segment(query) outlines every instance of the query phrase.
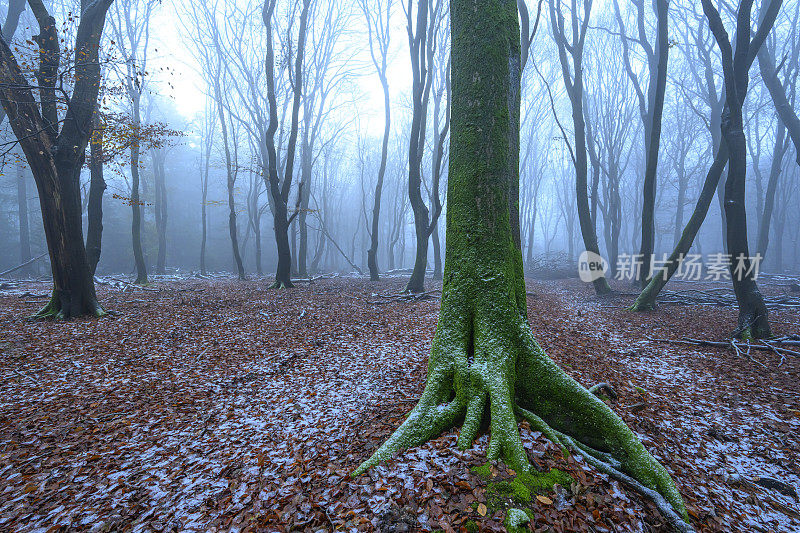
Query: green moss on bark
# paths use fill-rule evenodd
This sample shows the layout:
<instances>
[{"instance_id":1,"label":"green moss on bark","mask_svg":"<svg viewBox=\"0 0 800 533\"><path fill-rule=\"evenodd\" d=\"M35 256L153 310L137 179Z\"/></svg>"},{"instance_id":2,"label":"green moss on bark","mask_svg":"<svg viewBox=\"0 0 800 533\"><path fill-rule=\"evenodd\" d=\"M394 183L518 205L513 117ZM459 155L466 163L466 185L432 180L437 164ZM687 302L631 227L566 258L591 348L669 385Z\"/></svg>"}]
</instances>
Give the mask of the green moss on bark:
<instances>
[{"instance_id":1,"label":"green moss on bark","mask_svg":"<svg viewBox=\"0 0 800 533\"><path fill-rule=\"evenodd\" d=\"M439 321L430 354L426 387L420 400L399 429L353 473L359 474L408 447L417 446L459 423L461 427L457 445L462 450L472 446L481 429L488 426L490 437L487 453L488 460L501 459L519 474L509 487L516 496L530 495L532 487L557 481L551 478L542 481L531 469L520 439L518 417L524 417L561 447L575 442L594 457L612 458L619 468L665 497L680 515L686 516L682 499L666 470L651 456L624 422L604 403L561 370L539 347L526 320L526 301L520 251L512 236L509 197L513 182L518 179L518 146L515 134L519 121L519 32L515 0L491 0L478 4L469 0L452 0L452 111L445 270Z\"/></svg>"},{"instance_id":2,"label":"green moss on bark","mask_svg":"<svg viewBox=\"0 0 800 533\"><path fill-rule=\"evenodd\" d=\"M555 485L569 486L574 481L567 473L558 469L552 469L548 472L523 472L507 479L489 483L486 490L488 498L496 497L509 498L520 504L530 503L536 494L544 494L552 491Z\"/></svg>"}]
</instances>

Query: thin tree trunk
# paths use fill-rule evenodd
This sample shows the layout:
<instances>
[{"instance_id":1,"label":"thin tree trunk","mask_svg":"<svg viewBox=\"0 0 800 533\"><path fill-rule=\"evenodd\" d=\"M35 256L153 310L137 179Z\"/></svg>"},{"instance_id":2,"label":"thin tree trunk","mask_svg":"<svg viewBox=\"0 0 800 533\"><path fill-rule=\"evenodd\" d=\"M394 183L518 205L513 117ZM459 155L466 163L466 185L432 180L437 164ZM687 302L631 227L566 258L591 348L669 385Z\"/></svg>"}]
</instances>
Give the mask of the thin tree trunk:
<instances>
[{"instance_id":1,"label":"thin tree trunk","mask_svg":"<svg viewBox=\"0 0 800 533\"><path fill-rule=\"evenodd\" d=\"M165 181L165 172L164 163L165 155L161 148L153 154L153 167L155 182L155 200L156 227L158 235L158 251L156 267L156 272L163 275L166 271L166 239L168 212Z\"/></svg>"},{"instance_id":2,"label":"thin tree trunk","mask_svg":"<svg viewBox=\"0 0 800 533\"><path fill-rule=\"evenodd\" d=\"M764 200L764 207L760 222L756 250L758 255L763 259L766 255L767 250L769 243L770 230L774 207L776 193L781 173L783 158L788 146L786 142L786 129L780 120L777 126L775 143L766 194Z\"/></svg>"},{"instance_id":3,"label":"thin tree trunk","mask_svg":"<svg viewBox=\"0 0 800 533\"><path fill-rule=\"evenodd\" d=\"M19 162L17 169L17 190L18 218L20 249L20 263L27 263L31 258L30 233L28 208L27 185L24 166ZM26 267L22 269L23 275L28 275L32 272L30 268Z\"/></svg>"},{"instance_id":4,"label":"thin tree trunk","mask_svg":"<svg viewBox=\"0 0 800 533\"><path fill-rule=\"evenodd\" d=\"M387 164L389 139L391 132L391 108L388 82L385 75L386 64L386 60L384 55L383 64L383 72L379 73L384 95L384 113L385 117L384 126L384 132L381 151L381 160L375 189L372 213L370 248L368 250L368 266L371 281L380 281L377 254L378 256L379 238L379 224L381 205L381 199ZM393 256L390 245L390 254L391 258L390 265L393 264Z\"/></svg>"},{"instance_id":5,"label":"thin tree trunk","mask_svg":"<svg viewBox=\"0 0 800 533\"><path fill-rule=\"evenodd\" d=\"M656 183L666 85L669 48L668 35L668 0L655 0L657 15L657 34L656 43L657 63L650 68L650 80L648 94L649 103L647 116L643 117L647 133L646 164L643 192L642 221L642 234L640 254L642 261L642 266L639 272L639 281L642 286L647 284L652 274L652 261L654 253L655 223Z\"/></svg>"},{"instance_id":6,"label":"thin tree trunk","mask_svg":"<svg viewBox=\"0 0 800 533\"><path fill-rule=\"evenodd\" d=\"M103 127L96 122L96 127L90 143L90 182L88 206L87 210L88 216L88 222L86 242L86 247L91 273L94 275L101 256L103 224L103 195L106 188L103 172Z\"/></svg>"},{"instance_id":7,"label":"thin tree trunk","mask_svg":"<svg viewBox=\"0 0 800 533\"><path fill-rule=\"evenodd\" d=\"M134 139L131 145L130 152L131 178L132 176L131 189L132 223L131 231L133 251L137 275L135 283L145 285L148 281L147 269L141 242L142 208L143 203L140 198L140 169L139 165L140 155L139 137L141 130L140 103L140 94L132 93Z\"/></svg>"}]
</instances>

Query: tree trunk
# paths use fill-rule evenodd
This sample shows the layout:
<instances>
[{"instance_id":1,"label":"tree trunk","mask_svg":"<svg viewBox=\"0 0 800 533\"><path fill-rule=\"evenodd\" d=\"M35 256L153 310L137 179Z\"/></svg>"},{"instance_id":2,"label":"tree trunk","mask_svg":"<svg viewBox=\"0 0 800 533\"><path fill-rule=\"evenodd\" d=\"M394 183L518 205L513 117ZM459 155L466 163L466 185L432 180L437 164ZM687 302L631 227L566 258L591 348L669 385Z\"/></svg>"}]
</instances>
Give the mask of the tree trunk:
<instances>
[{"instance_id":1,"label":"tree trunk","mask_svg":"<svg viewBox=\"0 0 800 533\"><path fill-rule=\"evenodd\" d=\"M33 37L41 50L37 72L39 102L34 98L33 91L4 37L0 34L0 80L0 102L8 116L10 124L24 152L38 189L45 235L50 257L54 288L51 300L35 317L69 318L88 314L98 316L105 314L98 303L82 233L82 215L79 177L96 107L101 75L98 54L100 40L110 0L92 2L83 10L75 37L75 56L84 59L74 65L74 84L69 106L65 109L63 122L58 120L59 109L55 101L55 89L60 56L59 37L54 19L41 3L34 9L41 35Z\"/></svg>"},{"instance_id":2,"label":"tree trunk","mask_svg":"<svg viewBox=\"0 0 800 533\"><path fill-rule=\"evenodd\" d=\"M673 239L673 248L678 245L681 235L681 228L683 227L684 213L684 205L686 201L686 191L688 187L688 175L685 167L686 153L684 150L680 155L680 159L676 167L678 178L677 205L675 219L675 225Z\"/></svg>"},{"instance_id":3,"label":"tree trunk","mask_svg":"<svg viewBox=\"0 0 800 533\"><path fill-rule=\"evenodd\" d=\"M655 274L642 291L630 309L634 311L646 311L655 309L657 296L678 268L690 250L706 216L717 191L717 187L723 172L728 162L728 148L726 144L721 142L713 163L708 172L702 190L692 214L664 268Z\"/></svg>"},{"instance_id":4,"label":"tree trunk","mask_svg":"<svg viewBox=\"0 0 800 533\"><path fill-rule=\"evenodd\" d=\"M140 148L138 139L141 129L140 106L140 95L135 93L132 95L134 138L130 148L131 184L132 230L132 245L137 275L135 283L145 285L148 281L147 269L141 242L141 208L144 203L140 199L140 175L139 170Z\"/></svg>"},{"instance_id":5,"label":"tree trunk","mask_svg":"<svg viewBox=\"0 0 800 533\"><path fill-rule=\"evenodd\" d=\"M551 24L558 49L563 79L571 102L574 133L574 148L573 161L575 169L575 185L578 217L585 250L599 255L599 246L591 215L588 194L588 161L586 137L586 126L583 110L583 84L582 59L586 30L588 26L589 12L584 13L584 20L581 24L574 9L578 9L577 3L573 2L572 22L574 41L569 47L569 53L572 58L572 69L574 77L570 74L570 68L567 56L567 47L563 18L561 14L561 3L550 0ZM601 276L593 282L596 294L601 295L610 293L611 289L605 277ZM570 237L570 260L574 259L573 243ZM591 9L591 1L585 4L587 10ZM578 29L580 24L581 29L579 34Z\"/></svg>"},{"instance_id":6,"label":"tree trunk","mask_svg":"<svg viewBox=\"0 0 800 533\"><path fill-rule=\"evenodd\" d=\"M441 249L438 225L438 221L433 227L431 235L434 253L434 265L433 280L441 280L443 276L442 268Z\"/></svg>"},{"instance_id":7,"label":"tree trunk","mask_svg":"<svg viewBox=\"0 0 800 533\"><path fill-rule=\"evenodd\" d=\"M416 250L413 270L405 291L413 293L424 293L424 282L427 265L428 245L429 211L423 200L421 192L421 164L426 130L425 126L427 115L427 93L429 76L426 64L426 42L428 21L429 0L418 0L416 27L416 36L409 31L409 39L413 77L412 89L413 105L408 157L409 171L408 192L415 223ZM412 17L410 11L407 16Z\"/></svg>"},{"instance_id":8,"label":"tree trunk","mask_svg":"<svg viewBox=\"0 0 800 533\"><path fill-rule=\"evenodd\" d=\"M256 204L256 209L254 225L256 256L256 271L259 276L263 274L262 261L262 253L261 230L261 219L262 213Z\"/></svg>"},{"instance_id":9,"label":"tree trunk","mask_svg":"<svg viewBox=\"0 0 800 533\"><path fill-rule=\"evenodd\" d=\"M371 227L371 236L370 247L368 251L368 266L371 281L380 281L377 254L378 256L379 238L379 222L383 185L387 166L389 138L391 133L391 107L388 81L385 75L385 58L384 56L383 66L384 72L379 73L384 95L384 111L385 117L383 138L381 152L381 161L375 188Z\"/></svg>"},{"instance_id":10,"label":"tree trunk","mask_svg":"<svg viewBox=\"0 0 800 533\"><path fill-rule=\"evenodd\" d=\"M276 281L277 287L289 288L293 287L291 280L291 251L289 237L288 224L285 223L286 217L285 212L283 215L284 225L280 227L281 221L276 221L275 233L278 259L276 273Z\"/></svg>"},{"instance_id":11,"label":"tree trunk","mask_svg":"<svg viewBox=\"0 0 800 533\"><path fill-rule=\"evenodd\" d=\"M30 233L28 207L27 188L24 165L19 163L17 169L17 189L18 217L20 248L20 263L27 263L31 258ZM21 270L22 275L28 275L32 272L30 267L26 267Z\"/></svg>"},{"instance_id":12,"label":"tree trunk","mask_svg":"<svg viewBox=\"0 0 800 533\"><path fill-rule=\"evenodd\" d=\"M746 142L742 124L741 107L731 113L731 118L723 122L723 134L730 151L729 172L725 187L725 203L728 251L731 260L730 269L734 289L739 307L739 332L743 338L770 338L771 334L768 318L768 311L755 281L755 276L750 272L751 263L748 243L745 195L746 185ZM744 273L737 271L737 264L744 268Z\"/></svg>"},{"instance_id":13,"label":"tree trunk","mask_svg":"<svg viewBox=\"0 0 800 533\"><path fill-rule=\"evenodd\" d=\"M771 28L780 9L781 0L772 0L763 4L761 22L755 37L751 43L750 36L752 2L742 2L736 15L737 23L736 47L732 46L717 8L708 0L702 0L703 9L714 37L720 50L726 90L726 100L721 127L722 135L729 151L729 169L725 187L726 232L731 275L739 309L738 327L736 333L743 338L770 338L771 334L767 309L756 283L756 273L752 267L748 245L746 203L747 144L743 124L743 106L748 91L750 67Z\"/></svg>"},{"instance_id":14,"label":"tree trunk","mask_svg":"<svg viewBox=\"0 0 800 533\"><path fill-rule=\"evenodd\" d=\"M294 218L299 212L295 212L290 218L288 214L288 199L291 188L299 123L299 112L303 88L303 66L308 16L311 0L304 0L299 23L299 30L294 67L293 94L291 124L287 148L283 182L279 183L275 142L274 136L278 126L277 100L275 84L275 56L274 52L272 18L275 10L276 0L265 0L263 7L262 16L267 32L267 49L266 66L268 98L270 118L267 133L268 171L265 175L266 186L273 199L273 213L278 259L275 281L272 288L293 288L291 278L292 258L289 237L289 230ZM302 194L302 183L298 194Z\"/></svg>"},{"instance_id":15,"label":"tree trunk","mask_svg":"<svg viewBox=\"0 0 800 533\"><path fill-rule=\"evenodd\" d=\"M668 0L655 0L654 4L657 12L657 21L656 54L652 59L656 59L656 64L650 66L650 78L648 94L649 103L647 116L643 117L647 133L646 162L643 191L642 222L642 233L640 254L643 264L639 272L639 281L642 286L649 282L652 272L652 261L654 253L656 186L656 182L666 84L669 49L668 34Z\"/></svg>"},{"instance_id":16,"label":"tree trunk","mask_svg":"<svg viewBox=\"0 0 800 533\"><path fill-rule=\"evenodd\" d=\"M155 182L155 204L156 226L158 237L158 250L156 268L156 274L165 274L166 270L166 238L168 211L167 204L165 180L165 170L164 165L165 155L162 149L158 149L153 155L153 167Z\"/></svg>"},{"instance_id":17,"label":"tree trunk","mask_svg":"<svg viewBox=\"0 0 800 533\"><path fill-rule=\"evenodd\" d=\"M200 270L202 275L207 275L206 262L207 230L207 205L208 183L208 155L206 155L205 176L201 178L202 197L201 202L201 239L200 262Z\"/></svg>"},{"instance_id":18,"label":"tree trunk","mask_svg":"<svg viewBox=\"0 0 800 533\"><path fill-rule=\"evenodd\" d=\"M103 195L106 188L103 172L103 127L96 123L96 128L90 142L90 182L88 206L87 210L88 220L86 243L86 249L91 272L94 276L101 255L103 223Z\"/></svg>"},{"instance_id":19,"label":"tree trunk","mask_svg":"<svg viewBox=\"0 0 800 533\"><path fill-rule=\"evenodd\" d=\"M301 175L301 182L306 189L306 193L302 196L300 204L300 211L297 217L299 228L299 242L297 258L297 270L300 278L308 278L308 272L307 264L308 260L308 233L307 218L310 201L311 184L312 174L312 156L310 146L306 139L303 144L302 164Z\"/></svg>"},{"instance_id":20,"label":"tree trunk","mask_svg":"<svg viewBox=\"0 0 800 533\"><path fill-rule=\"evenodd\" d=\"M528 419L533 426L561 445L579 440L582 446L609 453L620 461L620 468L648 487L661 493L682 516L687 517L682 499L665 469L649 454L633 432L604 403L562 371L538 346L526 321L526 291L511 222L510 204L511 182L519 177L515 154L520 149L513 131L519 115L520 37L515 0L492 0L483 8L473 0L451 0L453 101L445 270L439 323L432 344L426 387L418 403L398 430L353 473L357 475L396 454L399 450L421 444L460 422L462 426L457 445L462 450L471 447L483 426L492 432L487 451L488 460L500 459L523 476L532 471L519 435L518 418Z\"/></svg>"},{"instance_id":21,"label":"tree trunk","mask_svg":"<svg viewBox=\"0 0 800 533\"><path fill-rule=\"evenodd\" d=\"M780 121L777 126L776 136L767 188L766 194L764 200L764 209L760 220L757 244L756 248L757 254L763 259L766 255L767 250L769 243L770 230L775 202L776 193L781 173L783 158L788 146L786 142L786 129Z\"/></svg>"}]
</instances>

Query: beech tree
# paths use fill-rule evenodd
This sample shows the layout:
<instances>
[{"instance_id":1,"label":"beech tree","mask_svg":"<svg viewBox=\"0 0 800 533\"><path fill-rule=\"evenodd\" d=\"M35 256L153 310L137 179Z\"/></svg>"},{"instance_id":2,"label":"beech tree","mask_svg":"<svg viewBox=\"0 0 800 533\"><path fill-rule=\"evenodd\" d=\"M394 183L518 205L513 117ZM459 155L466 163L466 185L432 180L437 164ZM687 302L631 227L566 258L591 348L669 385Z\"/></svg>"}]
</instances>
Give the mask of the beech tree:
<instances>
[{"instance_id":1,"label":"beech tree","mask_svg":"<svg viewBox=\"0 0 800 533\"><path fill-rule=\"evenodd\" d=\"M792 39L793 45L782 61L781 65L785 73L785 79L783 83L778 75L778 69L775 63L774 45L766 44L759 49L758 56L761 78L771 97L780 120L787 131L794 145L796 160L800 166L800 119L796 110L789 98L796 88L800 57L800 44L797 39ZM794 16L790 22L795 29L800 21L800 4L796 4Z\"/></svg>"},{"instance_id":2,"label":"beech tree","mask_svg":"<svg viewBox=\"0 0 800 533\"><path fill-rule=\"evenodd\" d=\"M278 107L276 95L275 59L273 31L273 19L277 0L264 0L262 16L267 36L266 70L267 78L267 96L269 108L269 124L266 134L266 142L268 157L267 171L264 177L266 185L272 197L272 202L274 229L278 254L278 263L273 288L285 288L294 287L291 278L291 253L288 230L299 211L300 201L297 202L297 208L290 216L288 203L293 179L294 161L299 125L299 115L303 86L303 68L308 16L311 0L302 0L296 55L294 65L292 113L283 180L280 179L275 141L275 134L278 128ZM297 196L302 199L302 183Z\"/></svg>"},{"instance_id":3,"label":"beech tree","mask_svg":"<svg viewBox=\"0 0 800 533\"><path fill-rule=\"evenodd\" d=\"M115 45L124 62L124 69L119 74L131 105L133 136L137 137L142 126L141 111L141 102L145 89L147 78L147 58L150 34L150 19L160 0L122 0L115 6L114 15L110 20ZM134 140L130 145L131 194L130 201L132 212L132 225L131 229L133 252L137 274L136 283L147 283L148 279L146 262L141 241L141 225L143 203L140 198L140 159L141 155L140 144Z\"/></svg>"},{"instance_id":4,"label":"beech tree","mask_svg":"<svg viewBox=\"0 0 800 533\"><path fill-rule=\"evenodd\" d=\"M662 511L685 530L687 514L681 496L664 467L655 460L625 423L606 404L563 372L539 347L526 320L526 290L518 256L521 252L512 235L509 196L513 182L519 180L517 131L520 112L520 33L515 0L451 0L452 53L452 113L446 230L446 258L440 316L431 350L426 387L420 399L403 424L353 473L357 476L402 449L421 444L460 422L459 449L470 448L482 427L487 424L491 435L486 456L491 460L501 459L522 476L532 471L519 435L518 420L523 419L556 443L569 448L606 472L624 472L660 503Z\"/></svg>"},{"instance_id":5,"label":"beech tree","mask_svg":"<svg viewBox=\"0 0 800 533\"><path fill-rule=\"evenodd\" d=\"M562 7L562 0L549 0L552 35L557 46L564 84L571 104L574 134L574 146L569 147L575 171L575 185L579 223L585 249L590 252L599 254L595 225L591 218L588 194L588 162L585 119L583 109L584 88L583 75L583 54L593 0L583 0L582 16L577 1L571 2L571 38L568 39ZM606 278L601 276L593 282L596 293L600 295L612 292Z\"/></svg>"},{"instance_id":6,"label":"beech tree","mask_svg":"<svg viewBox=\"0 0 800 533\"><path fill-rule=\"evenodd\" d=\"M735 51L717 9L707 0L702 0L703 9L708 19L709 25L721 52L726 94L726 108L721 126L723 136L729 152L729 170L725 188L725 205L728 246L727 252L730 257L730 271L739 308L739 326L736 332L744 338L768 338L772 336L768 318L768 311L756 282L748 245L747 222L745 199L747 160L747 150L742 111L749 84L749 69L763 42L750 43L752 0L741 0L736 16ZM769 9L780 10L781 0L773 0L769 5ZM777 13L771 17L773 23Z\"/></svg>"},{"instance_id":7,"label":"beech tree","mask_svg":"<svg viewBox=\"0 0 800 533\"><path fill-rule=\"evenodd\" d=\"M95 113L94 130L90 142L90 182L87 212L88 223L87 227L86 246L91 271L94 276L101 256L103 223L103 195L107 186L104 177L104 149L103 144L105 127L100 121L97 113Z\"/></svg>"},{"instance_id":8,"label":"beech tree","mask_svg":"<svg viewBox=\"0 0 800 533\"><path fill-rule=\"evenodd\" d=\"M64 88L58 73L63 61L57 23L41 0L28 0L39 27L39 34L34 37L39 47L38 65L35 85L23 74L18 61L5 38L0 35L0 100L33 174L38 190L54 285L51 301L35 316L42 318L69 318L84 315L102 316L105 312L97 301L92 273L82 235L80 187L79 177L87 145L93 130L92 124L97 105L101 73L99 61L99 47L107 12L113 0L96 0L84 3L75 39L72 94L68 96L69 105L63 106Z\"/></svg>"},{"instance_id":9,"label":"beech tree","mask_svg":"<svg viewBox=\"0 0 800 533\"><path fill-rule=\"evenodd\" d=\"M713 162L708 171L694 210L665 266L656 273L642 291L630 308L635 311L651 310L655 307L658 294L679 267L686 257L705 218L733 149L725 137L725 132L731 133L735 148L742 152L736 154L738 167L729 169L729 177L726 181L726 192L737 205L729 207L726 201L724 207L727 241L733 233L737 233L737 241L732 247L730 242L726 242L726 248L736 263L740 253L748 257L746 222L744 199L744 182L746 175L746 143L743 131L736 133L737 128L742 127L741 109L748 90L748 71L771 30L779 12L782 0L771 0L763 5L763 13L756 31L752 33L750 28L752 0L743 0L737 13L736 53L734 62L734 53L726 32L718 14L714 16L715 9L704 2L703 7L716 40L723 55L723 69L725 73L725 93L722 98L724 109L717 124L722 134ZM742 291L745 308L740 307L740 323L739 334L751 334L751 326L756 325L754 337L768 331L766 309L761 307L763 300L755 287L753 278L741 284L735 282L735 291ZM728 225L727 218L733 211L738 220ZM713 131L716 114L713 107L710 123ZM731 179L730 175L734 170L740 174ZM747 327L740 327L750 320L754 322ZM727 83L735 83L728 88Z\"/></svg>"},{"instance_id":10,"label":"beech tree","mask_svg":"<svg viewBox=\"0 0 800 533\"><path fill-rule=\"evenodd\" d=\"M408 157L408 191L410 203L414 217L416 244L415 262L411 276L405 290L412 293L420 293L424 291L424 282L427 265L428 242L441 212L441 203L438 193L432 195L434 202L430 210L422 197L422 161L424 152L427 128L427 114L433 80L434 56L438 35L438 28L444 13L444 0L417 0L416 18L413 13L413 0L408 0L405 10L407 21L407 29L412 69L412 120L411 124Z\"/></svg>"},{"instance_id":11,"label":"beech tree","mask_svg":"<svg viewBox=\"0 0 800 533\"><path fill-rule=\"evenodd\" d=\"M668 29L668 0L654 0L653 7L656 15L657 27L654 46L649 41L646 34L644 0L631 0L636 7L636 16L638 37L632 40L638 43L645 53L649 77L646 95L642 89L637 75L633 69L630 57L629 44L618 0L614 0L614 8L621 35L624 62L627 74L635 89L641 117L644 127L645 167L643 190L641 246L640 251L642 262L637 281L643 285L647 283L651 274L651 264L655 242L655 224L656 178L660 145L662 119L667 81L667 66L669 54Z\"/></svg>"},{"instance_id":12,"label":"beech tree","mask_svg":"<svg viewBox=\"0 0 800 533\"><path fill-rule=\"evenodd\" d=\"M389 139L391 131L391 105L387 72L387 64L389 51L391 30L390 24L393 4L393 0L357 0L367 22L370 56L382 86L384 101L384 131L381 149L381 161L376 180L371 222L370 239L370 247L368 251L368 267L371 281L376 281L380 280L377 256L379 243L379 224L382 193L387 164Z\"/></svg>"}]
</instances>

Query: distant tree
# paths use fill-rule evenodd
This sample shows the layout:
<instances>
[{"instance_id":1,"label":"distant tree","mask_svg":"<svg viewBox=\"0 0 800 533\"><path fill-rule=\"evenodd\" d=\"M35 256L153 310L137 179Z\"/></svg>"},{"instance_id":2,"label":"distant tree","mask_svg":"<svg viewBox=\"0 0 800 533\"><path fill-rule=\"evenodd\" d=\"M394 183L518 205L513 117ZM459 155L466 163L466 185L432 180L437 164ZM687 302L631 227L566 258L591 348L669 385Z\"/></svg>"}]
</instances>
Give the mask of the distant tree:
<instances>
[{"instance_id":1,"label":"distant tree","mask_svg":"<svg viewBox=\"0 0 800 533\"><path fill-rule=\"evenodd\" d=\"M166 274L166 254L167 242L166 242L168 218L168 209L166 189L166 175L165 166L167 153L166 149L161 146L150 151L154 183L154 191L155 199L154 204L155 220L158 243L156 267L156 274Z\"/></svg>"},{"instance_id":2,"label":"distant tree","mask_svg":"<svg viewBox=\"0 0 800 533\"><path fill-rule=\"evenodd\" d=\"M134 138L139 135L138 130L142 127L141 102L148 78L147 65L151 15L161 0L118 0L110 21L114 38L112 42L120 54L124 64L119 75L130 102ZM131 142L130 149L131 196L132 222L131 230L133 253L137 274L136 283L147 283L148 279L146 262L141 242L142 202L140 198L140 166L141 148L138 142Z\"/></svg>"},{"instance_id":3,"label":"distant tree","mask_svg":"<svg viewBox=\"0 0 800 533\"><path fill-rule=\"evenodd\" d=\"M650 44L646 33L644 0L631 0L636 7L638 37L630 40L638 43L645 53L649 77L646 95L643 90L631 63L628 38L619 5L619 0L614 0L614 8L621 35L625 68L636 92L641 118L644 126L645 168L643 191L641 243L640 254L642 262L638 275L638 283L645 286L651 275L655 241L655 212L657 175L663 112L667 80L667 71L669 52L668 25L668 0L653 0L653 6L656 17L656 29L655 44Z\"/></svg>"},{"instance_id":4,"label":"distant tree","mask_svg":"<svg viewBox=\"0 0 800 533\"><path fill-rule=\"evenodd\" d=\"M207 275L206 262L207 234L208 233L207 220L207 209L210 159L214 141L214 133L216 129L216 114L212 109L212 104L209 97L207 101L201 129L200 173L201 199L201 238L200 261L200 270L202 275Z\"/></svg>"},{"instance_id":5,"label":"distant tree","mask_svg":"<svg viewBox=\"0 0 800 533\"><path fill-rule=\"evenodd\" d=\"M295 153L299 126L299 113L302 100L303 82L303 65L305 50L308 16L311 0L302 0L293 82L293 99L290 129L283 180L280 179L275 141L275 134L278 128L278 107L276 95L275 56L273 30L273 19L277 0L265 0L262 14L267 36L266 70L267 78L267 96L269 108L269 126L265 136L268 155L267 171L264 178L272 198L273 218L278 255L278 263L274 288L294 287L291 278L291 269L292 259L288 231L292 222L299 213L300 200L295 211L289 216L288 200L293 178ZM302 199L302 186L298 192L298 198Z\"/></svg>"},{"instance_id":6,"label":"distant tree","mask_svg":"<svg viewBox=\"0 0 800 533\"><path fill-rule=\"evenodd\" d=\"M567 375L537 345L525 317L526 289L510 222L508 198L512 181L518 179L518 137L511 132L518 124L520 109L520 37L516 6L514 0L490 0L476 9L474 0L451 1L453 99L445 269L440 318L432 345L426 387L418 403L398 430L353 473L357 476L402 449L422 444L463 420L457 446L463 450L471 447L481 428L488 424L491 434L487 452L488 460L500 459L520 474L532 470L519 435L518 418L527 419L533 427L560 445L576 450L597 465L600 457L615 457L620 469L668 501L674 517L687 517L684 502L666 470L647 451L637 437L607 405Z\"/></svg>"},{"instance_id":7,"label":"distant tree","mask_svg":"<svg viewBox=\"0 0 800 533\"><path fill-rule=\"evenodd\" d=\"M20 164L17 167L17 200L20 244L20 260L23 264L28 262L31 258L30 234L28 208L28 199L26 175L24 165ZM16 32L20 17L24 10L26 4L25 0L10 0L5 21L2 26L2 34L8 43L11 43ZM4 108L0 107L0 125L4 122L6 116ZM30 266L21 268L23 274L30 273Z\"/></svg>"},{"instance_id":8,"label":"distant tree","mask_svg":"<svg viewBox=\"0 0 800 533\"><path fill-rule=\"evenodd\" d=\"M379 224L382 193L388 158L388 148L391 129L391 105L387 72L391 30L391 19L393 0L358 0L367 23L370 56L382 86L384 101L384 131L381 149L381 161L376 180L372 212L370 236L370 247L368 251L368 266L371 281L380 281L377 256L378 252L380 228Z\"/></svg>"},{"instance_id":9,"label":"distant tree","mask_svg":"<svg viewBox=\"0 0 800 533\"><path fill-rule=\"evenodd\" d=\"M107 12L113 0L96 0L83 7L75 39L74 56L76 60L70 67L71 75L58 76L63 59L56 21L41 0L28 0L38 23L40 34L34 37L39 47L36 90L38 101L34 95L34 88L22 71L19 63L4 37L0 36L0 99L15 135L24 152L38 189L45 233L50 257L54 288L51 300L36 316L66 318L84 315L102 316L104 312L97 300L91 269L83 239L79 175L85 156L85 150L93 130L92 123L97 104L101 73L99 58L100 41ZM72 80L72 90L68 105L64 105L64 80Z\"/></svg>"},{"instance_id":10,"label":"distant tree","mask_svg":"<svg viewBox=\"0 0 800 533\"><path fill-rule=\"evenodd\" d=\"M738 254L748 255L744 192L745 168L747 151L741 116L741 109L748 90L748 71L771 30L779 12L782 0L769 0L751 41L750 17L753 0L743 0L737 13L736 53L735 58L730 42L724 44L728 38L718 14L714 16L715 8L703 0L703 7L723 56L723 69L725 73L725 93L723 97L724 108L719 121L719 127L722 134L713 162L708 171L694 210L665 266L652 278L631 307L635 311L643 311L655 308L657 295L684 261L707 214L721 177L734 148L729 145L726 132L732 135L731 140L737 149L742 151L735 156L740 159L729 168L729 176L726 182L726 195L735 205L725 203L727 240L735 233L736 243L727 242L726 247L734 262L738 261ZM752 327L741 328L741 334L758 336L769 330L765 308L761 309L763 302L752 277L734 285L738 299L740 290L745 306L740 308L740 326L753 319ZM733 213L738 219L729 225L727 219ZM711 125L716 114L712 107ZM738 174L732 178L730 174L735 170Z\"/></svg>"},{"instance_id":11,"label":"distant tree","mask_svg":"<svg viewBox=\"0 0 800 533\"><path fill-rule=\"evenodd\" d=\"M571 39L567 38L561 0L549 0L552 35L557 46L564 84L572 107L572 112L574 135L574 147L570 147L575 172L576 196L579 222L585 248L587 251L599 254L595 225L591 218L588 194L588 162L585 120L583 110L583 54L592 5L592 0L583 0L582 16L577 1L573 1L570 13L571 21ZM600 276L593 284L597 294L608 294L611 290L605 277Z\"/></svg>"},{"instance_id":12,"label":"distant tree","mask_svg":"<svg viewBox=\"0 0 800 533\"><path fill-rule=\"evenodd\" d=\"M416 0L416 17L413 10L414 0L408 0L405 9L407 21L407 29L412 71L412 119L411 123L408 156L408 192L415 223L416 249L414 267L406 288L408 292L419 293L424 291L424 282L427 265L428 243L436 222L441 212L441 203L438 194L434 195L435 202L431 213L422 196L422 162L426 140L428 108L433 80L432 68L438 33L438 25L442 18L445 2L441 0Z\"/></svg>"},{"instance_id":13,"label":"distant tree","mask_svg":"<svg viewBox=\"0 0 800 533\"><path fill-rule=\"evenodd\" d=\"M800 60L800 40L796 36L791 41L793 45L782 62L781 66L785 73L785 82L781 82L775 62L774 45L766 44L759 49L758 56L762 81L768 90L780 119L789 134L795 148L796 161L800 166L800 119L795 107L789 99L796 89ZM800 22L800 1L795 6L795 13L790 25L796 31Z\"/></svg>"}]
</instances>

